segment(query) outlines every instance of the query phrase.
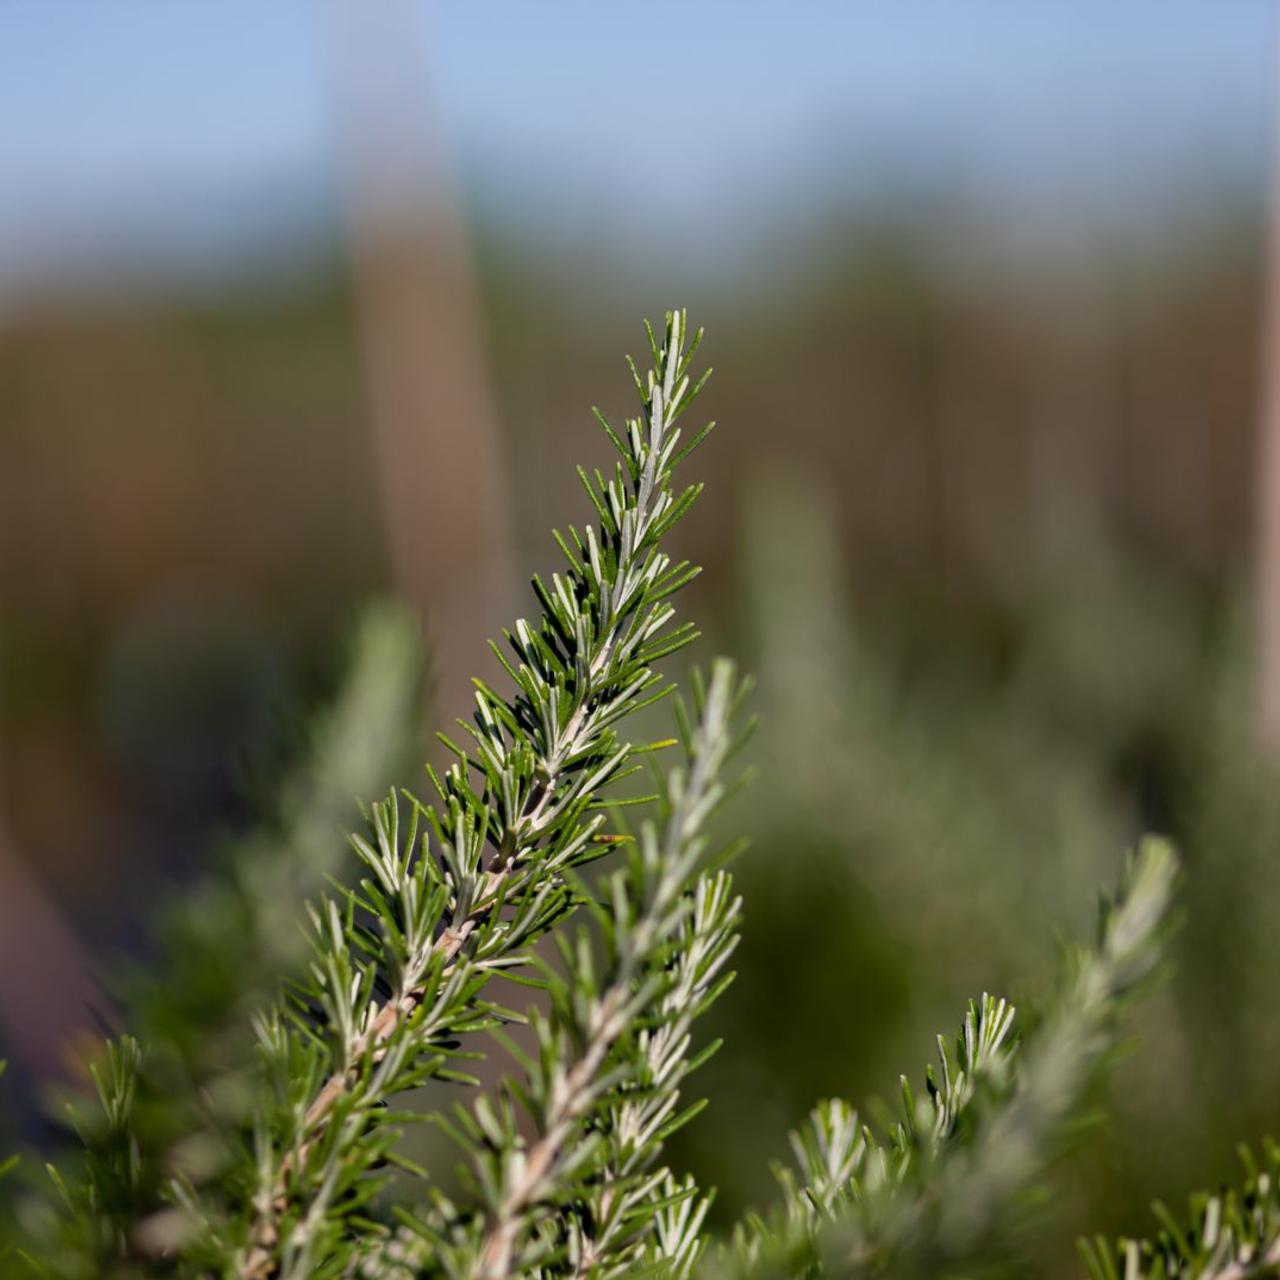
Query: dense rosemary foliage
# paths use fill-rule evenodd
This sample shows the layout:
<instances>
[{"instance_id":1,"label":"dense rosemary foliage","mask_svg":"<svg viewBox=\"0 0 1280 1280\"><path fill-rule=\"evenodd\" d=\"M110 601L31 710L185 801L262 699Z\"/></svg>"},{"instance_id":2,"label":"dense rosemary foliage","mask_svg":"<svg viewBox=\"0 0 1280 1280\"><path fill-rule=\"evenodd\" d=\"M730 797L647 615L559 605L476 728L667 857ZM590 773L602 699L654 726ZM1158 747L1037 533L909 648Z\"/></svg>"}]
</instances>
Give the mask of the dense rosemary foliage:
<instances>
[{"instance_id":1,"label":"dense rosemary foliage","mask_svg":"<svg viewBox=\"0 0 1280 1280\"><path fill-rule=\"evenodd\" d=\"M732 761L751 724L741 718L744 686L724 659L675 708L675 736L637 744L634 714L672 691L658 664L695 637L670 598L698 572L665 550L667 535L700 491L676 482L676 470L711 428L684 437L678 423L707 380L691 367L701 338L673 311L660 335L649 330L650 368L632 371L640 409L620 430L597 414L617 457L610 472L580 473L596 519L555 536L566 566L534 587L541 616L519 620L494 650L508 688L476 681L475 712L428 801L393 790L369 809L348 868L327 840L350 795L388 783L411 733L419 666L400 622L380 615L362 630L349 679L284 786L277 824L239 847L220 877L169 919L160 980L131 979L121 994L131 1033L109 1043L93 1069L98 1101L75 1107L80 1150L49 1171L58 1196L19 1201L21 1252L4 1263L54 1277L181 1277L501 1280L505 1277L977 1275L1020 1270L1014 1223L1116 1042L1124 1006L1158 968L1177 866L1163 842L1144 841L1103 903L1094 942L1065 950L1058 983L1025 1035L1006 999L974 1000L919 1091L903 1078L898 1112L825 1100L793 1139L797 1168L778 1171L780 1202L717 1241L706 1229L712 1193L664 1163L664 1141L704 1105L686 1096L686 1079L718 1046L699 1040L696 1021L728 983L743 910L725 865L738 846L715 841L710 824L735 785ZM1276 1152L1270 1148L1243 1191L1194 1201L1190 1229L1167 1217L1157 1241L1084 1248L1094 1278L1273 1275L1280 1252ZM404 1132L425 1117L460 1149L456 1188L412 1158ZM653 794L638 797L615 785L649 766ZM426 1085L458 1091L453 1107L439 1107ZM634 834L624 818L631 802L646 806ZM287 923L307 898L305 935Z\"/></svg>"}]
</instances>

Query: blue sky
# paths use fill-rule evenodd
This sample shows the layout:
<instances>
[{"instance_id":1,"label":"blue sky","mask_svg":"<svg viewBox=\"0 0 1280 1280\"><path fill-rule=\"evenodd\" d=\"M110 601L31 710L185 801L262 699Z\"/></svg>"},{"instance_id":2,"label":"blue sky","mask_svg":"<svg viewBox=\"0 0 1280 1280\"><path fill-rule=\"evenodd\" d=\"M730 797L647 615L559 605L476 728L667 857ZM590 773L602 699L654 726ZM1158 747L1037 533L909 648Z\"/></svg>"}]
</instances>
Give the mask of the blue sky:
<instances>
[{"instance_id":1,"label":"blue sky","mask_svg":"<svg viewBox=\"0 0 1280 1280\"><path fill-rule=\"evenodd\" d=\"M627 220L710 245L737 226L803 208L816 194L872 193L894 172L961 186L993 206L1060 210L1130 200L1172 178L1261 179L1273 113L1274 9L1266 0L1140 0L1061 3L793 0L789 3L547 0L458 1L415 8L434 100L405 105L432 122L470 195L500 216L571 236L592 223ZM193 255L232 256L268 230L281 235L301 209L324 215L334 167L333 48L351 14L392 6L396 0L112 0L6 0L0 7L0 281L91 267L114 254L163 271Z\"/></svg>"}]
</instances>

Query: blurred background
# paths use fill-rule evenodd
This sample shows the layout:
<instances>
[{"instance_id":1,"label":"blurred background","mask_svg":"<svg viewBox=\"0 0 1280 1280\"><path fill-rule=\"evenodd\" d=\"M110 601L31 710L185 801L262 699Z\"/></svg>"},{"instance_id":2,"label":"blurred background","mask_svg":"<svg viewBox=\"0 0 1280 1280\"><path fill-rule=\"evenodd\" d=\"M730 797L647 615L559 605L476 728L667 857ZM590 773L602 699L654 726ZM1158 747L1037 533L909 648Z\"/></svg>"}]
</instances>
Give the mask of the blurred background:
<instances>
[{"instance_id":1,"label":"blurred background","mask_svg":"<svg viewBox=\"0 0 1280 1280\"><path fill-rule=\"evenodd\" d=\"M740 866L749 912L738 980L713 1019L728 1043L699 1081L716 1104L681 1136L676 1158L720 1189L721 1220L770 1195L767 1163L818 1095L890 1094L977 992L1035 993L1052 971L1056 934L1089 928L1096 892L1139 831L1168 831L1185 851L1187 912L1170 984L1141 1011L1133 1048L1100 1103L1113 1119L1062 1166L1036 1255L1042 1275L1073 1274L1069 1240L1082 1229L1146 1230L1148 1201L1234 1176L1236 1142L1280 1131L1280 996L1280 392L1267 274L1280 220L1270 190L1279 103L1276 9L1262 0L1035 6L929 3L419 5L397 0L105 6L11 0L0 9L0 1054L14 1061L0 1113L30 1134L35 1096L101 1009L94 976L122 955L145 956L148 919L252 814L238 775L279 747L282 714L322 692L333 653L364 601L392 593L417 610L434 654L433 728L463 710L485 637L532 604L522 579L554 562L548 531L583 510L572 466L608 455L588 411L630 412L622 353L642 349L641 317L688 305L718 372L703 403L722 425L695 464L708 489L677 541L706 571L684 604L707 630L696 656L726 649L759 674L761 778L735 814L754 842Z\"/></svg>"}]
</instances>

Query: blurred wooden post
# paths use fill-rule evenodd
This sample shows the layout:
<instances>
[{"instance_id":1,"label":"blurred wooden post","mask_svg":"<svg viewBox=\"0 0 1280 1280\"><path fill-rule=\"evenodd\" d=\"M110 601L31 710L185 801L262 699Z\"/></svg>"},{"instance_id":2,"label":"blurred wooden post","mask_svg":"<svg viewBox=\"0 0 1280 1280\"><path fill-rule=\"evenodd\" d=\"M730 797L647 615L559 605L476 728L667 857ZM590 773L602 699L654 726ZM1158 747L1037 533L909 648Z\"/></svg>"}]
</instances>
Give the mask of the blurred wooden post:
<instances>
[{"instance_id":1,"label":"blurred wooden post","mask_svg":"<svg viewBox=\"0 0 1280 1280\"><path fill-rule=\"evenodd\" d=\"M1266 258L1265 293L1262 334L1260 411L1258 430L1256 597L1256 614L1258 657L1259 729L1263 746L1272 753L1280 753L1280 92L1276 93L1273 111L1271 190L1266 222Z\"/></svg>"},{"instance_id":2,"label":"blurred wooden post","mask_svg":"<svg viewBox=\"0 0 1280 1280\"><path fill-rule=\"evenodd\" d=\"M430 129L431 97L422 6L412 0L334 0L330 7L332 58L343 192L347 215L356 310L368 380L376 461L394 584L427 622L438 710L449 719L471 705L466 681L505 614L510 581L509 540L502 452L485 364L466 240L437 140Z\"/></svg>"}]
</instances>

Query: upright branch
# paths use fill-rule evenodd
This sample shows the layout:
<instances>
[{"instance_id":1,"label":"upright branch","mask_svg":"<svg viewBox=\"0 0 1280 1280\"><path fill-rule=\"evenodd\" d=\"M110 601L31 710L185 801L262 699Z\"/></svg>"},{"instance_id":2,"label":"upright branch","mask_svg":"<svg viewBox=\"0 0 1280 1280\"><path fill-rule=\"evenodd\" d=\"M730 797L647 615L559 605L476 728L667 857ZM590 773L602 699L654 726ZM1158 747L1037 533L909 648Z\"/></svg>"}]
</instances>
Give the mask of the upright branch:
<instances>
[{"instance_id":1,"label":"upright branch","mask_svg":"<svg viewBox=\"0 0 1280 1280\"><path fill-rule=\"evenodd\" d=\"M730 663L721 661L714 670L689 747L688 766L668 774L661 825L646 822L623 867L606 879L594 908L600 943L585 929L561 941L561 965L541 964L551 1004L548 1014L531 1013L537 1052L529 1057L512 1047L526 1065L522 1081L507 1081L498 1111L482 1098L473 1111L460 1108L452 1133L469 1150L482 1203L478 1211L445 1210L419 1223L431 1268L477 1280L497 1280L564 1260L572 1274L616 1274L637 1257L644 1236L673 1197L650 1197L668 1176L650 1164L672 1119L690 1020L729 979L723 970L735 944L739 904L725 871L701 871L708 859L707 819L724 797L723 767L736 742L730 724L740 696ZM516 1105L532 1118L533 1139L522 1137ZM661 1048L674 1031L680 1052ZM688 1008L677 1012L672 1001L684 998Z\"/></svg>"},{"instance_id":2,"label":"upright branch","mask_svg":"<svg viewBox=\"0 0 1280 1280\"><path fill-rule=\"evenodd\" d=\"M1041 1026L1026 1048L1011 1096L983 1129L967 1158L950 1168L938 1192L943 1207L938 1222L938 1245L950 1256L966 1256L982 1246L1008 1204L1043 1168L1046 1150L1072 1117L1083 1093L1106 1062L1118 1039L1121 1011L1146 984L1160 963L1178 869L1177 859L1167 842L1148 836L1127 861L1117 891L1100 903L1098 929L1093 946L1076 946L1066 953L1061 982Z\"/></svg>"},{"instance_id":3,"label":"upright branch","mask_svg":"<svg viewBox=\"0 0 1280 1280\"><path fill-rule=\"evenodd\" d=\"M241 1248L237 1226L207 1218L214 1259L240 1249L233 1271L245 1280L299 1274L344 1250L343 1220L371 1195L367 1174L388 1153L394 1135L375 1133L386 1097L441 1073L457 1037L501 1018L479 995L493 972L525 963L527 946L575 906L568 875L612 846L601 833L603 788L622 775L634 748L617 737L623 719L668 692L653 664L696 636L691 624L675 625L670 597L698 571L661 550L662 539L695 500L702 486L673 487L673 470L712 429L708 425L683 445L677 421L706 382L689 373L702 333L686 343L686 317L669 312L662 340L648 329L652 366L644 377L631 365L642 411L619 431L596 412L619 457L611 475L579 473L599 521L555 536L568 566L548 581L532 580L544 615L535 624L521 618L505 636L511 656L492 646L515 690L505 698L478 679L467 748L444 739L458 758L442 776L430 773L438 796L432 806L413 801L405 840L395 796L374 809L372 840L357 839L356 848L371 874L356 891L317 908L311 986L292 1006L263 1021L259 1038L276 1095L257 1121L254 1207ZM299 1074L313 1083L304 1095L296 1086Z\"/></svg>"},{"instance_id":4,"label":"upright branch","mask_svg":"<svg viewBox=\"0 0 1280 1280\"><path fill-rule=\"evenodd\" d=\"M846 1102L824 1102L794 1141L802 1177L783 1171L784 1209L771 1220L751 1219L738 1230L729 1263L739 1271L765 1275L936 1275L982 1256L1012 1199L1042 1170L1047 1152L1116 1039L1118 1011L1157 966L1176 873L1176 860L1166 844L1149 838L1127 863L1117 893L1102 902L1096 943L1067 951L1061 986L1042 1024L1026 1046L1017 1046L1010 1035L1014 1009L989 996L969 1008L953 1053L940 1037L940 1073L929 1072L927 1096L918 1100L903 1078L901 1119L884 1135L861 1123Z\"/></svg>"},{"instance_id":5,"label":"upright branch","mask_svg":"<svg viewBox=\"0 0 1280 1280\"><path fill-rule=\"evenodd\" d=\"M671 1174L656 1165L666 1139L698 1114L704 1104L699 1101L678 1109L684 1079L720 1047L715 1041L691 1056L693 1023L722 992L734 976L723 969L736 945L736 902L729 906L729 880L724 875L700 878L693 892L693 910L678 932L674 958L659 956L653 964L664 969L661 993L642 1022L629 1028L625 1054L632 1076L593 1118L592 1130L601 1144L599 1171L565 1212L563 1224L570 1272L574 1278L618 1274L645 1259L669 1275L680 1251L672 1242L685 1240L691 1222L705 1216L691 1181L676 1185Z\"/></svg>"}]
</instances>

